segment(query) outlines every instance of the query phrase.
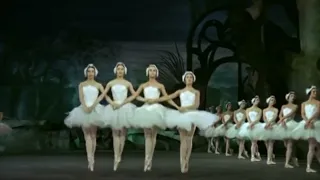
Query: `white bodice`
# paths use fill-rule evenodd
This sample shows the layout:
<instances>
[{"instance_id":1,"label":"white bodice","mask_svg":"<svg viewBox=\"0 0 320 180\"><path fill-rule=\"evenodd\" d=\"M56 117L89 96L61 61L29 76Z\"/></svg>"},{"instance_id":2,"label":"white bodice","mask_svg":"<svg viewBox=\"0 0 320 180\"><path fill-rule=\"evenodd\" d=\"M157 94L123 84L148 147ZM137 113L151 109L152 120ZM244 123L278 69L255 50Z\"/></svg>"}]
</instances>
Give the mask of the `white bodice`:
<instances>
[{"instance_id":1,"label":"white bodice","mask_svg":"<svg viewBox=\"0 0 320 180\"><path fill-rule=\"evenodd\" d=\"M128 90L126 86L122 84L116 84L112 86L111 89L113 100L114 102L118 103L122 103L127 98L128 94Z\"/></svg>"},{"instance_id":2,"label":"white bodice","mask_svg":"<svg viewBox=\"0 0 320 180\"><path fill-rule=\"evenodd\" d=\"M196 96L195 93L188 91L183 91L185 92L181 92L180 95L180 99L181 107L185 107L194 105Z\"/></svg>"},{"instance_id":3,"label":"white bodice","mask_svg":"<svg viewBox=\"0 0 320 180\"><path fill-rule=\"evenodd\" d=\"M305 110L305 114L308 119L312 117L317 110L317 106L313 104L307 104L304 106Z\"/></svg>"},{"instance_id":4,"label":"white bodice","mask_svg":"<svg viewBox=\"0 0 320 180\"><path fill-rule=\"evenodd\" d=\"M284 108L282 114L283 112L283 116L286 116L292 112L292 109L290 108L286 107Z\"/></svg>"},{"instance_id":5,"label":"white bodice","mask_svg":"<svg viewBox=\"0 0 320 180\"><path fill-rule=\"evenodd\" d=\"M273 120L274 116L275 116L275 112L271 110L267 110L265 113L265 115L266 119L264 119L268 122L271 122L269 121Z\"/></svg>"},{"instance_id":6,"label":"white bodice","mask_svg":"<svg viewBox=\"0 0 320 180\"><path fill-rule=\"evenodd\" d=\"M258 112L254 111L250 111L248 114L249 117L251 121L254 121L258 119Z\"/></svg>"},{"instance_id":7,"label":"white bodice","mask_svg":"<svg viewBox=\"0 0 320 180\"><path fill-rule=\"evenodd\" d=\"M144 90L144 98L149 99L156 99L160 97L160 92L158 88L157 87L149 86L147 87L145 87Z\"/></svg>"},{"instance_id":8,"label":"white bodice","mask_svg":"<svg viewBox=\"0 0 320 180\"><path fill-rule=\"evenodd\" d=\"M229 114L224 114L223 117L223 119L225 123L230 122L231 118L231 115Z\"/></svg>"},{"instance_id":9,"label":"white bodice","mask_svg":"<svg viewBox=\"0 0 320 180\"><path fill-rule=\"evenodd\" d=\"M87 85L82 87L84 97L84 101L87 107L88 107L92 106L98 97L99 93L99 91L95 86L89 85Z\"/></svg>"},{"instance_id":10,"label":"white bodice","mask_svg":"<svg viewBox=\"0 0 320 180\"><path fill-rule=\"evenodd\" d=\"M236 117L237 121L239 121L243 119L245 115L245 114L241 112L237 112L239 113L236 113Z\"/></svg>"}]
</instances>

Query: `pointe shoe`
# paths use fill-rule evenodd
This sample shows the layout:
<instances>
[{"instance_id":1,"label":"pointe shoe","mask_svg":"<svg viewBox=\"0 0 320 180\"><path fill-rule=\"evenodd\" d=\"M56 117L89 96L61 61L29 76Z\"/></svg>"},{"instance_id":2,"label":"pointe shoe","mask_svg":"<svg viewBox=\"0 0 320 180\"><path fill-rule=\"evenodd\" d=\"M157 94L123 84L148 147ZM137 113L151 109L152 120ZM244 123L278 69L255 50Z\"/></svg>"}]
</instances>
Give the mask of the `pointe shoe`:
<instances>
[{"instance_id":1,"label":"pointe shoe","mask_svg":"<svg viewBox=\"0 0 320 180\"><path fill-rule=\"evenodd\" d=\"M316 173L317 171L313 169L309 168L306 168L306 172L309 173Z\"/></svg>"},{"instance_id":2,"label":"pointe shoe","mask_svg":"<svg viewBox=\"0 0 320 180\"><path fill-rule=\"evenodd\" d=\"M114 164L113 170L116 171L117 171L117 169L119 165L120 161L116 160L115 159Z\"/></svg>"},{"instance_id":3,"label":"pointe shoe","mask_svg":"<svg viewBox=\"0 0 320 180\"><path fill-rule=\"evenodd\" d=\"M233 156L231 154L227 153L225 153L225 156L230 157L228 156Z\"/></svg>"},{"instance_id":4,"label":"pointe shoe","mask_svg":"<svg viewBox=\"0 0 320 180\"><path fill-rule=\"evenodd\" d=\"M254 157L252 157L251 160L251 162L257 162L261 161L261 160Z\"/></svg>"},{"instance_id":5,"label":"pointe shoe","mask_svg":"<svg viewBox=\"0 0 320 180\"><path fill-rule=\"evenodd\" d=\"M246 159L246 158L242 156L238 156L238 159Z\"/></svg>"},{"instance_id":6,"label":"pointe shoe","mask_svg":"<svg viewBox=\"0 0 320 180\"><path fill-rule=\"evenodd\" d=\"M94 164L93 163L89 163L88 167L88 171L89 169L92 173L94 170Z\"/></svg>"},{"instance_id":7,"label":"pointe shoe","mask_svg":"<svg viewBox=\"0 0 320 180\"><path fill-rule=\"evenodd\" d=\"M246 158L250 158L249 157L248 151L244 151L244 155Z\"/></svg>"},{"instance_id":8,"label":"pointe shoe","mask_svg":"<svg viewBox=\"0 0 320 180\"><path fill-rule=\"evenodd\" d=\"M269 160L268 162L267 160L267 165L275 165L276 163L271 160Z\"/></svg>"},{"instance_id":9,"label":"pointe shoe","mask_svg":"<svg viewBox=\"0 0 320 180\"><path fill-rule=\"evenodd\" d=\"M285 164L285 166L283 167L290 169L295 167L289 164Z\"/></svg>"},{"instance_id":10,"label":"pointe shoe","mask_svg":"<svg viewBox=\"0 0 320 180\"><path fill-rule=\"evenodd\" d=\"M292 158L292 163L293 161L294 166L299 167L298 159L296 158Z\"/></svg>"},{"instance_id":11,"label":"pointe shoe","mask_svg":"<svg viewBox=\"0 0 320 180\"><path fill-rule=\"evenodd\" d=\"M259 152L257 152L256 155L257 159L261 160L261 157Z\"/></svg>"},{"instance_id":12,"label":"pointe shoe","mask_svg":"<svg viewBox=\"0 0 320 180\"><path fill-rule=\"evenodd\" d=\"M213 153L209 148L207 151L207 153L211 153L209 154Z\"/></svg>"},{"instance_id":13,"label":"pointe shoe","mask_svg":"<svg viewBox=\"0 0 320 180\"><path fill-rule=\"evenodd\" d=\"M146 160L145 163L144 168L144 172L151 171L151 165L150 161Z\"/></svg>"},{"instance_id":14,"label":"pointe shoe","mask_svg":"<svg viewBox=\"0 0 320 180\"><path fill-rule=\"evenodd\" d=\"M215 154L219 155L221 153L219 151L215 151Z\"/></svg>"}]
</instances>

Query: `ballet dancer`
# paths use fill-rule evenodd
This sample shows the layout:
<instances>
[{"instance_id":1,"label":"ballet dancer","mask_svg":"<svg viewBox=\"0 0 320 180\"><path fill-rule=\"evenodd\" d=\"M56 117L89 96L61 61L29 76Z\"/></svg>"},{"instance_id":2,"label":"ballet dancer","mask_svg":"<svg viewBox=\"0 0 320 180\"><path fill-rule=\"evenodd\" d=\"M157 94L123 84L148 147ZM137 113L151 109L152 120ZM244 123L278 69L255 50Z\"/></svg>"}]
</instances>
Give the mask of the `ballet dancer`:
<instances>
[{"instance_id":1,"label":"ballet dancer","mask_svg":"<svg viewBox=\"0 0 320 180\"><path fill-rule=\"evenodd\" d=\"M289 102L287 104L282 106L279 115L278 128L279 126L277 133L276 131L276 136L277 136L284 141L284 145L286 148L286 156L284 168L293 168L293 166L289 164L290 159L292 159L293 163L295 166L299 166L298 161L298 160L295 155L294 150L294 143L292 137L292 131L296 128L298 124L294 119L298 107L295 103L294 105L295 93L292 91L285 95L285 99Z\"/></svg>"},{"instance_id":2,"label":"ballet dancer","mask_svg":"<svg viewBox=\"0 0 320 180\"><path fill-rule=\"evenodd\" d=\"M239 107L240 108L235 111L234 112L233 119L235 124L227 130L226 135L227 138L232 139L237 138L238 140L239 149L238 154L238 159L245 159L249 157L248 154L248 153L245 149L245 138L239 137L239 131L242 126L245 122L246 118L246 114L245 110L246 104L245 100L243 100L238 102ZM243 155L244 153L244 157Z\"/></svg>"},{"instance_id":3,"label":"ballet dancer","mask_svg":"<svg viewBox=\"0 0 320 180\"><path fill-rule=\"evenodd\" d=\"M233 120L233 114L234 114L232 110L232 106L231 102L227 102L226 105L226 107L227 111L223 113L222 117L223 125L223 133L222 131L221 135L224 135L225 145L226 145L225 150L225 156L231 156L233 152L233 151L230 147L230 140L226 135L227 132L229 128L233 126L232 122Z\"/></svg>"},{"instance_id":4,"label":"ballet dancer","mask_svg":"<svg viewBox=\"0 0 320 180\"><path fill-rule=\"evenodd\" d=\"M145 102L143 106L136 108L135 113L133 120L133 127L143 128L145 137L145 158L144 171L150 171L152 164L152 160L156 143L157 132L157 128L164 129L166 128L165 113L167 109L163 106L161 104L155 103L154 99L158 99L160 96L160 92L163 96L167 96L167 93L163 84L159 83L156 79L159 75L159 71L156 65L152 64L146 69L146 76L150 79L145 83L141 84L137 91L127 100L129 101L135 98L140 101ZM168 103L177 109L179 108L172 100L168 100ZM143 90L144 98L138 98Z\"/></svg>"},{"instance_id":5,"label":"ballet dancer","mask_svg":"<svg viewBox=\"0 0 320 180\"><path fill-rule=\"evenodd\" d=\"M73 109L66 118L64 122L69 128L76 127L82 127L84 135L85 142L87 155L88 165L88 169L93 172L94 168L94 158L96 147L96 137L97 127L104 127L106 123L103 119L103 111L104 107L98 103L104 98L103 94L104 90L103 86L99 83L95 81L95 78L98 74L98 70L93 64L89 64L84 70L84 75L87 79L79 84L79 97L81 105ZM100 90L101 95L98 97Z\"/></svg>"},{"instance_id":6,"label":"ballet dancer","mask_svg":"<svg viewBox=\"0 0 320 180\"><path fill-rule=\"evenodd\" d=\"M276 102L276 100L274 96L272 95L266 99L266 103L268 104L268 107L264 109L263 110L263 115L264 123L262 123L264 130L261 135L261 140L264 140L266 148L267 148L267 165L271 165L276 164L273 160L274 159L273 150L274 140L279 140L279 138L275 136L277 130L275 124L276 126L276 121L278 114L278 109L274 107L274 105Z\"/></svg>"},{"instance_id":7,"label":"ballet dancer","mask_svg":"<svg viewBox=\"0 0 320 180\"><path fill-rule=\"evenodd\" d=\"M239 137L245 138L249 138L251 141L251 162L261 161L261 159L259 151L257 141L261 139L259 139L263 130L263 127L260 121L262 115L262 111L258 106L260 102L260 100L259 96L256 96L251 100L252 106L246 109L246 117L248 122L244 123L241 127L239 131Z\"/></svg>"},{"instance_id":8,"label":"ballet dancer","mask_svg":"<svg viewBox=\"0 0 320 180\"><path fill-rule=\"evenodd\" d=\"M320 121L318 120L319 116L319 113L320 103L316 98L317 94L317 90L316 86L310 86L312 87L306 89L306 93L309 97L308 101L303 102L301 106L301 115L303 119L298 125L292 132L293 139L299 139L308 140L309 146L307 157L307 163L306 172L309 173L314 173L317 171L313 169L312 170L311 165L314 155L316 155L318 161L320 162L320 144L319 146L320 138ZM316 150L317 147L317 152Z\"/></svg>"},{"instance_id":9,"label":"ballet dancer","mask_svg":"<svg viewBox=\"0 0 320 180\"><path fill-rule=\"evenodd\" d=\"M104 93L106 95L106 99L109 105L105 107L104 116L107 120L108 124L112 129L113 140L114 158L114 171L116 171L121 160L123 149L125 145L126 138L127 128L131 127L131 122L133 118L136 106L129 102L133 100L131 97L130 101L125 101L128 97L128 89L132 95L135 91L131 83L125 79L125 74L126 76L128 70L124 63L118 62L114 68L113 71L116 76L116 78L107 83ZM112 94L112 99L106 94L111 90Z\"/></svg>"},{"instance_id":10,"label":"ballet dancer","mask_svg":"<svg viewBox=\"0 0 320 180\"><path fill-rule=\"evenodd\" d=\"M214 122L211 126L204 130L201 130L199 133L200 136L202 136L206 137L208 142L207 153L212 153L212 150L216 148L215 147L213 143L213 136L214 126ZM212 106L208 108L208 112L213 113L214 109L214 107Z\"/></svg>"},{"instance_id":11,"label":"ballet dancer","mask_svg":"<svg viewBox=\"0 0 320 180\"><path fill-rule=\"evenodd\" d=\"M221 105L218 105L216 108L216 112L215 114L219 117L218 121L217 121L213 123L210 129L210 132L209 129L207 133L214 139L215 154L220 154L220 140L221 136L220 134L222 133L217 133L217 130L216 129L222 125L223 124L222 121L222 114L223 114ZM219 129L218 130L219 132Z\"/></svg>"},{"instance_id":12,"label":"ballet dancer","mask_svg":"<svg viewBox=\"0 0 320 180\"><path fill-rule=\"evenodd\" d=\"M0 112L0 137L2 135L9 134L12 130L12 128L6 124L2 122L1 122L3 118L3 112Z\"/></svg>"},{"instance_id":13,"label":"ballet dancer","mask_svg":"<svg viewBox=\"0 0 320 180\"><path fill-rule=\"evenodd\" d=\"M196 127L197 127L201 130L204 130L211 126L215 121L218 121L219 117L211 113L205 111L201 111L197 110L199 106L200 102L200 92L192 87L195 81L196 77L193 72L187 71L182 77L182 81L186 84L185 88L178 90L174 93L168 96L164 96L153 101L157 102L166 101L175 98L179 96L181 104L181 107L177 107L180 112L176 111L172 111L168 114L166 118L168 127L177 127L179 131L180 135L180 157L181 173L187 173L189 168L189 161L192 150L192 146L193 138Z\"/></svg>"}]
</instances>

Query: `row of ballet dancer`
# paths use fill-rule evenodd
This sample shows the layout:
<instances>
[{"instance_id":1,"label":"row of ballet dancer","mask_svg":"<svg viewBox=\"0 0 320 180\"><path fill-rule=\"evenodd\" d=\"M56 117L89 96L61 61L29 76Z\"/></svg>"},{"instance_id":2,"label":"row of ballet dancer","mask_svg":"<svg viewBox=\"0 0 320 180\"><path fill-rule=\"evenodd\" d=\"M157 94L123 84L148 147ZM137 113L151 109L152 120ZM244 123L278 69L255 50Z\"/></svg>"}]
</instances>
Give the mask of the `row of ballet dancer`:
<instances>
[{"instance_id":1,"label":"row of ballet dancer","mask_svg":"<svg viewBox=\"0 0 320 180\"><path fill-rule=\"evenodd\" d=\"M244 141L247 137L252 142L251 153L251 160L256 161L258 153L257 148L257 140L266 140L268 147L268 152L272 152L273 142L274 138L272 137L275 121L274 115L278 113L271 105L269 110L263 111L264 117L269 122L265 124L259 123L262 112L258 107L259 101L258 95L252 99L253 106L244 111L245 104L244 101L239 102L240 109L231 114L224 113L223 116L204 111L197 110L200 102L200 92L193 88L193 83L197 80L193 72L187 71L182 77L185 87L169 95L167 93L164 86L156 80L159 75L159 71L156 65L152 64L146 68L147 81L141 84L136 91L130 82L124 78L128 71L124 63L120 62L116 64L113 70L116 78L107 83L105 88L99 83L94 80L99 71L93 64L89 64L84 70L84 75L87 79L79 84L79 97L81 105L75 108L69 113L64 122L69 127L82 127L85 140L88 164L88 170L94 171L94 156L96 148L96 134L97 128L104 128L108 127L112 128L113 136L114 160L114 171L116 171L121 161L122 154L125 143L127 128L139 128L144 129L145 141L145 150L144 171L150 171L152 167L152 160L156 143L157 129L177 128L180 135L180 167L182 173L187 173L189 169L189 160L191 155L193 138L196 126L204 136L209 137L225 136L230 138L239 138L240 142L241 152L244 148ZM309 91L310 99L303 104L303 113L306 124L298 123L296 128L291 128L290 121L294 116L296 109L291 101L281 110L282 114L281 118L282 126L276 129L281 129L283 133L276 133L280 136L281 134L286 141L287 149L292 145L292 138L303 139L309 139L310 143L308 157L313 157L317 144L317 137L315 131L317 114L318 108L309 108L312 107L319 107L319 102L315 99L316 91L316 87L312 87ZM140 108L131 103L135 99L145 103ZM177 110L162 106L160 102L167 102ZM101 105L100 101L105 98L110 105L105 106ZM291 137L292 132L289 128L293 129L301 137ZM316 172L310 168L310 161L308 161L307 172ZM180 100L180 107L173 100L178 96ZM273 96L268 99L269 104L276 101ZM290 99L295 94L291 91L286 99ZM231 119L235 119L238 123L234 125L231 124ZM313 109L313 114L311 118L308 112ZM223 126L218 126L218 122L223 122ZM111 90L112 98L107 95ZM268 157L268 164L273 163ZM128 91L132 94L128 97ZM286 116L284 112L289 112ZM143 97L139 95L143 93ZM247 118L248 122L244 122Z\"/></svg>"},{"instance_id":2,"label":"row of ballet dancer","mask_svg":"<svg viewBox=\"0 0 320 180\"><path fill-rule=\"evenodd\" d=\"M275 96L271 96L266 99L268 107L262 110L258 106L260 102L260 98L256 96L251 100L252 106L246 109L247 102L244 100L238 102L239 108L233 112L231 103L227 102L225 106L227 111L222 112L222 108L220 105L216 107L216 114L220 117L219 121L215 122L212 126L201 132L202 135L208 138L208 147L207 152L211 153L213 148L215 154L220 154L219 147L220 138L223 137L225 144L225 156L231 156L233 150L230 147L230 139L236 139L239 147L238 154L238 159L245 159L249 157L248 152L245 148L245 140L251 140L251 162L261 161L261 159L257 142L258 141L264 141L267 149L267 164L270 165L276 164L274 161L273 146L275 140L282 140L286 149L285 168L291 168L295 167L289 164L290 160L292 160L295 166L299 166L298 161L293 152L294 148L294 140L309 140L309 148L307 158L307 172L317 172L313 169L311 169L311 164L314 154L320 164L320 134L319 130L320 126L318 121L317 121L319 109L319 101L315 100L316 96L316 86L306 89L306 93L309 97L309 99L303 103L301 113L303 120L299 123L294 120L299 105L294 104L295 93L291 91L285 97L288 103L282 106L280 111L274 107L276 100ZM210 107L208 111L213 112L213 107ZM259 121L263 119L263 124Z\"/></svg>"}]
</instances>

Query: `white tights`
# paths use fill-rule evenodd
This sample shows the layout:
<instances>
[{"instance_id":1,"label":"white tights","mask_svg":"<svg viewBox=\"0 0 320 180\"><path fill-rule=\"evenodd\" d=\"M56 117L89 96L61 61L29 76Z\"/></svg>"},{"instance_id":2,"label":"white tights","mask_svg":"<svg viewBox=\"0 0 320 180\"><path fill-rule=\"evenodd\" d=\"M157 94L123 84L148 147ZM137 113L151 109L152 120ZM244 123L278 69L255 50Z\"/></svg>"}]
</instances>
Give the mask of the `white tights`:
<instances>
[{"instance_id":1,"label":"white tights","mask_svg":"<svg viewBox=\"0 0 320 180\"><path fill-rule=\"evenodd\" d=\"M189 168L189 162L192 150L193 140L193 138L195 131L196 128L194 126L191 131L187 131L185 130L179 129L180 137L180 160L181 172L183 173L187 173Z\"/></svg>"},{"instance_id":2,"label":"white tights","mask_svg":"<svg viewBox=\"0 0 320 180\"><path fill-rule=\"evenodd\" d=\"M96 147L96 139L97 127L93 126L89 127L83 127L83 130L85 142L87 155L88 165L88 170L89 168L92 172L94 168L94 159Z\"/></svg>"}]
</instances>

